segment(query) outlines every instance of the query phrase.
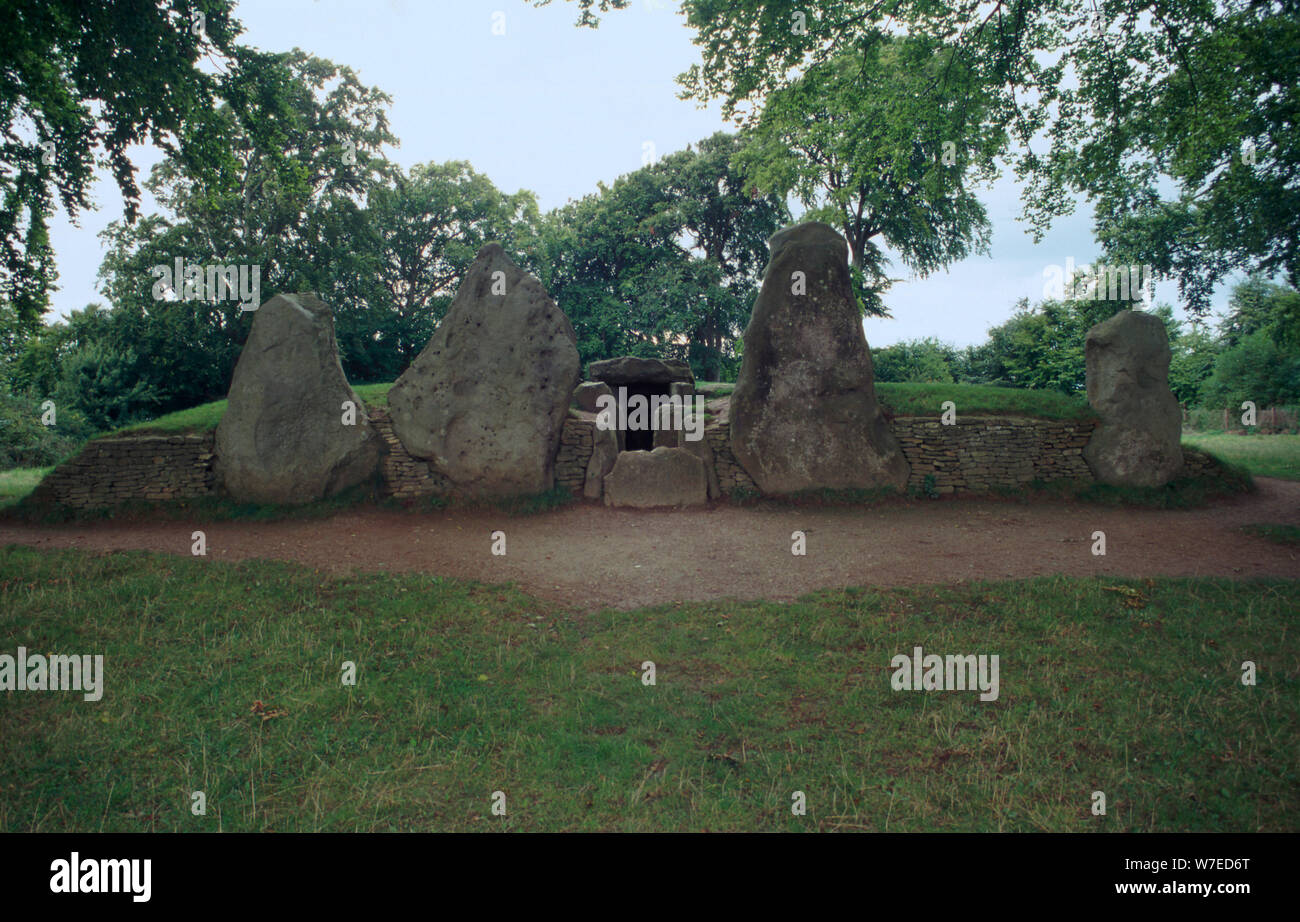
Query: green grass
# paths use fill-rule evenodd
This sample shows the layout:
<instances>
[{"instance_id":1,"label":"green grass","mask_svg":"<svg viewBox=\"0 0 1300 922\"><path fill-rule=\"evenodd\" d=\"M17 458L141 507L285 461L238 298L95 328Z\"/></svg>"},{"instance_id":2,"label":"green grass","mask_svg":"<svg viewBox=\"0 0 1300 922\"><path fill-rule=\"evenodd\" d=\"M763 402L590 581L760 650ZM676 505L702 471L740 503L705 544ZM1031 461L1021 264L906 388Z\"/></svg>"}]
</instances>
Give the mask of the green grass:
<instances>
[{"instance_id":1,"label":"green grass","mask_svg":"<svg viewBox=\"0 0 1300 922\"><path fill-rule=\"evenodd\" d=\"M126 426L99 438L111 437L124 432L155 432L178 433L201 432L215 429L225 412L227 400L220 400L187 409L170 413L155 419Z\"/></svg>"},{"instance_id":2,"label":"green grass","mask_svg":"<svg viewBox=\"0 0 1300 922\"><path fill-rule=\"evenodd\" d=\"M1300 547L1300 526L1285 524L1252 524L1243 526L1242 530L1246 532L1286 546Z\"/></svg>"},{"instance_id":3,"label":"green grass","mask_svg":"<svg viewBox=\"0 0 1300 922\"><path fill-rule=\"evenodd\" d=\"M14 505L26 497L53 468L49 467L40 467L36 468L18 468L0 472L0 509Z\"/></svg>"},{"instance_id":4,"label":"green grass","mask_svg":"<svg viewBox=\"0 0 1300 922\"><path fill-rule=\"evenodd\" d=\"M110 437L124 432L141 432L194 433L215 430L226 410L227 400L219 400L187 409L166 414L153 420L132 424L106 435ZM353 389L367 406L387 407L387 392L393 386L390 382L365 385L357 385Z\"/></svg>"},{"instance_id":5,"label":"green grass","mask_svg":"<svg viewBox=\"0 0 1300 922\"><path fill-rule=\"evenodd\" d=\"M943 413L942 402L953 401L958 416L1005 415L1074 420L1095 419L1096 415L1082 395L1072 396L1058 391L1005 388L985 385L950 384L892 383L876 382L876 391L879 402L895 416L939 416Z\"/></svg>"},{"instance_id":6,"label":"green grass","mask_svg":"<svg viewBox=\"0 0 1300 922\"><path fill-rule=\"evenodd\" d=\"M1300 828L1300 680L1299 583L1208 580L1119 581L1057 578L899 590L854 589L819 593L792 604L717 602L576 615L505 588L416 575L331 577L299 566L261 561L226 564L201 558L0 549L0 652L103 653L107 692L94 704L75 693L13 692L0 700L0 831L265 830L845 830L1294 831ZM892 692L890 658L919 644L932 653L999 654L1001 698L982 704L974 692ZM207 793L207 816L191 815L191 791ZM643 686L639 670L646 659L657 664L657 684ZM1240 684L1244 660L1258 664L1258 686ZM1090 815L1090 794L1106 792L1107 816ZM806 792L808 816L790 814L793 791ZM491 815L492 791L507 794L507 816ZM339 682L344 660L357 664L357 686Z\"/></svg>"},{"instance_id":7,"label":"green grass","mask_svg":"<svg viewBox=\"0 0 1300 922\"><path fill-rule=\"evenodd\" d=\"M1244 435L1195 433L1187 432L1182 437L1183 444L1211 453L1224 460L1245 468L1253 475L1295 480L1300 480L1300 434L1284 434L1268 435L1250 434Z\"/></svg>"}]
</instances>

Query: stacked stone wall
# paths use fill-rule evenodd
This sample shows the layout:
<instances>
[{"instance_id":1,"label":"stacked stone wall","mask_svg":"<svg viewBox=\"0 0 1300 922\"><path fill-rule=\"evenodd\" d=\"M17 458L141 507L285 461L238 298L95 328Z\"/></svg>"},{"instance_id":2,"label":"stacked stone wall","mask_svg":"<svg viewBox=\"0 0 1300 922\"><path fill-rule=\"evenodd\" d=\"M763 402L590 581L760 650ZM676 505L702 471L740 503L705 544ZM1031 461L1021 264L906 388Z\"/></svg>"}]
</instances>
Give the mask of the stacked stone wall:
<instances>
[{"instance_id":1,"label":"stacked stone wall","mask_svg":"<svg viewBox=\"0 0 1300 922\"><path fill-rule=\"evenodd\" d=\"M214 434L210 432L196 435L137 434L92 440L73 458L58 466L45 477L33 493L32 501L79 509L109 507L132 501L163 501L207 496L214 494L213 452Z\"/></svg>"}]
</instances>

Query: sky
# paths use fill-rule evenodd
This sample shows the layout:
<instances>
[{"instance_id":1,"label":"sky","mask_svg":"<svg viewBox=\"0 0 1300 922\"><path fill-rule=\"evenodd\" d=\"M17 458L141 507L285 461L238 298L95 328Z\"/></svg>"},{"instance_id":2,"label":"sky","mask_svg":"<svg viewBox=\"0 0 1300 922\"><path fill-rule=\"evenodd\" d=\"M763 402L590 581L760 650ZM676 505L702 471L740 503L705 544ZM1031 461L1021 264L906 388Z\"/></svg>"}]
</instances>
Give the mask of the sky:
<instances>
[{"instance_id":1,"label":"sky","mask_svg":"<svg viewBox=\"0 0 1300 922\"><path fill-rule=\"evenodd\" d=\"M235 10L246 30L241 40L265 51L287 51L295 47L354 69L362 81L391 95L390 126L402 143L388 155L405 168L429 161L467 160L506 193L525 188L535 192L543 211L595 191L598 184L639 169L648 144L661 157L730 126L717 105L679 99L675 76L700 60L689 28L671 0L635 0L629 9L604 16L598 30L575 27L576 6L559 0L539 9L524 0L244 0ZM960 346L982 343L989 328L1008 319L1018 298L1042 299L1048 266L1092 264L1099 253L1091 234L1091 211L1085 204L1073 215L1059 220L1041 243L1035 244L1021 221L1018 189L1010 172L981 195L993 227L990 255L968 258L924 279L907 278L905 268L895 263L893 275L905 277L884 297L893 319L867 319L863 326L873 348L929 336ZM99 210L81 214L75 226L60 212L50 227L60 277L52 312L60 316L103 299L95 277L104 252L97 234L123 213L117 186L103 173L93 193ZM142 180L160 155L149 147L132 150ZM1176 285L1159 283L1155 299L1177 305ZM1226 289L1213 299L1216 311L1226 304ZM157 210L145 191L142 213Z\"/></svg>"}]
</instances>

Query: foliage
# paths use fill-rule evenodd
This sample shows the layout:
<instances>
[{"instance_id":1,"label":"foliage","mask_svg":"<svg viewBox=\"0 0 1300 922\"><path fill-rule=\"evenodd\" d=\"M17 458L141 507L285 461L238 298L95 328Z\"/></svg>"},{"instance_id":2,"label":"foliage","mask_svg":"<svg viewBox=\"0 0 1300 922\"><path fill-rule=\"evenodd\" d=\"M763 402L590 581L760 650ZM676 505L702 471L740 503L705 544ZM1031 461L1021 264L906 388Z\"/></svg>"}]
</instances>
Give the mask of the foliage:
<instances>
[{"instance_id":1,"label":"foliage","mask_svg":"<svg viewBox=\"0 0 1300 922\"><path fill-rule=\"evenodd\" d=\"M1168 378L1169 386L1180 403L1187 408L1201 404L1203 384L1211 375L1220 351L1220 341L1200 324L1189 330L1181 331L1171 345L1172 354Z\"/></svg>"},{"instance_id":2,"label":"foliage","mask_svg":"<svg viewBox=\"0 0 1300 922\"><path fill-rule=\"evenodd\" d=\"M57 197L71 218L91 206L89 195L96 167L109 168L122 195L128 223L137 217L140 193L127 149L147 141L185 160L195 171L210 171L222 154L213 140L221 137L213 108L227 76L237 79L244 61L233 42L242 29L231 14L232 0L162 0L146 3L88 3L77 0L8 0L0 9L0 167L0 299L11 303L25 326L34 327L48 307L48 295L56 278L46 225ZM195 14L203 14L202 28L195 28Z\"/></svg>"},{"instance_id":3,"label":"foliage","mask_svg":"<svg viewBox=\"0 0 1300 922\"><path fill-rule=\"evenodd\" d=\"M1267 330L1258 330L1238 340L1237 344L1226 349L1217 357L1213 372L1200 389L1203 405L1236 410L1245 400L1253 401L1259 408L1300 401L1300 352L1283 352Z\"/></svg>"},{"instance_id":4,"label":"foliage","mask_svg":"<svg viewBox=\"0 0 1300 922\"><path fill-rule=\"evenodd\" d=\"M624 354L689 360L701 379L718 379L737 362L736 341L749 314L766 257L766 240L790 218L779 197L753 197L730 164L741 143L734 137L720 133L625 176L545 216L527 256L530 266L573 322L583 362Z\"/></svg>"},{"instance_id":5,"label":"foliage","mask_svg":"<svg viewBox=\"0 0 1300 922\"><path fill-rule=\"evenodd\" d=\"M1259 274L1254 274L1235 286L1230 296L1229 312L1220 325L1220 330L1226 346L1236 346L1242 338L1261 330L1267 330L1278 346L1285 349L1300 350L1300 291L1293 287L1269 281Z\"/></svg>"},{"instance_id":6,"label":"foliage","mask_svg":"<svg viewBox=\"0 0 1300 922\"><path fill-rule=\"evenodd\" d=\"M73 452L92 431L86 420L72 407L55 404L55 426L45 426L42 421L45 413L44 400L13 392L0 387L0 470L22 467L42 467L56 464Z\"/></svg>"},{"instance_id":7,"label":"foliage","mask_svg":"<svg viewBox=\"0 0 1300 922\"><path fill-rule=\"evenodd\" d=\"M1080 4L1073 0L1012 0L1008 2L954 4L923 0L683 0L683 10L703 59L678 78L689 98L722 101L724 116L737 115L750 124L761 118L766 101L846 52L864 57L897 34L942 45L951 64L921 86L925 96L956 105L986 100L989 126L1005 130L1009 142L1003 151L1023 180L1024 215L1039 240L1055 218L1072 212L1078 193L1095 203L1095 234L1112 260L1145 264L1178 279L1182 300L1194 317L1206 314L1214 285L1234 270L1253 269L1300 278L1300 149L1293 123L1300 100L1300 21L1290 0L1179 0ZM596 13L624 8L625 0L578 0L580 25L597 25Z\"/></svg>"},{"instance_id":8,"label":"foliage","mask_svg":"<svg viewBox=\"0 0 1300 922\"><path fill-rule=\"evenodd\" d=\"M770 94L736 163L758 190L797 197L808 210L805 219L825 221L844 233L861 304L867 315L888 316L881 297L890 285L883 246L893 249L909 269L922 276L976 252L987 252L990 226L973 186L996 176L992 158L1003 144L1000 133L985 124L986 105L978 88L944 97L925 94L924 88L941 74L956 85L975 79L969 71L951 61L936 43L920 38L890 38L810 66L797 81Z\"/></svg>"},{"instance_id":9,"label":"foliage","mask_svg":"<svg viewBox=\"0 0 1300 922\"><path fill-rule=\"evenodd\" d=\"M504 194L484 175L475 171L468 162L418 164L407 174L396 172L393 184L378 185L370 192L366 212L366 228L373 235L374 259L382 324L370 348L384 353L388 363L368 362L366 369L355 369L362 380L396 377L420 353L448 307L457 284L481 247L492 240L515 252L538 220L536 197L525 189L513 195Z\"/></svg>"},{"instance_id":10,"label":"foliage","mask_svg":"<svg viewBox=\"0 0 1300 922\"><path fill-rule=\"evenodd\" d=\"M872 351L873 370L876 382L953 383L952 369L956 356L953 348L933 338L926 338L897 343L891 346Z\"/></svg>"}]
</instances>

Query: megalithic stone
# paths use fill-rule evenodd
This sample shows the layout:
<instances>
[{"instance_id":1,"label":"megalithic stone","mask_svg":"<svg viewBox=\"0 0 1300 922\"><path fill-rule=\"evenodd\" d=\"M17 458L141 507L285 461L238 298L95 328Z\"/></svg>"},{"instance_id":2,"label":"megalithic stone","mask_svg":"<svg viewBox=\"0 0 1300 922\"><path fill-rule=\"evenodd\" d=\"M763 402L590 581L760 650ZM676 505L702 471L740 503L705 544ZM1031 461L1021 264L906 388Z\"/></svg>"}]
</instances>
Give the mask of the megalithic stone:
<instances>
[{"instance_id":1,"label":"megalithic stone","mask_svg":"<svg viewBox=\"0 0 1300 922\"><path fill-rule=\"evenodd\" d=\"M544 491L554 486L554 463L570 399L579 378L579 358L573 326L535 278L515 266L498 243L489 243L480 250L459 286L448 311L425 348L389 391L388 400L395 435L413 456L428 460L460 492L473 495L511 495Z\"/></svg>"},{"instance_id":2,"label":"megalithic stone","mask_svg":"<svg viewBox=\"0 0 1300 922\"><path fill-rule=\"evenodd\" d=\"M852 289L846 240L823 222L806 222L778 232L769 241L771 256L744 338L742 365L730 404L731 443L734 456L764 494L785 494L820 488L905 487L910 469L876 401L871 355L862 326L862 316Z\"/></svg>"},{"instance_id":3,"label":"megalithic stone","mask_svg":"<svg viewBox=\"0 0 1300 922\"><path fill-rule=\"evenodd\" d=\"M1171 355L1165 324L1155 315L1127 309L1088 330L1085 342L1087 396L1102 420L1083 451L1085 461L1099 482L1123 486L1161 486L1175 477L1182 468L1180 407L1167 382Z\"/></svg>"},{"instance_id":4,"label":"megalithic stone","mask_svg":"<svg viewBox=\"0 0 1300 922\"><path fill-rule=\"evenodd\" d=\"M221 490L234 499L250 502L296 504L322 499L370 479L376 471L379 457L379 439L358 396L349 385L340 364L331 309L311 293L277 295L259 307L233 374L226 410L215 434L214 465Z\"/></svg>"}]
</instances>

